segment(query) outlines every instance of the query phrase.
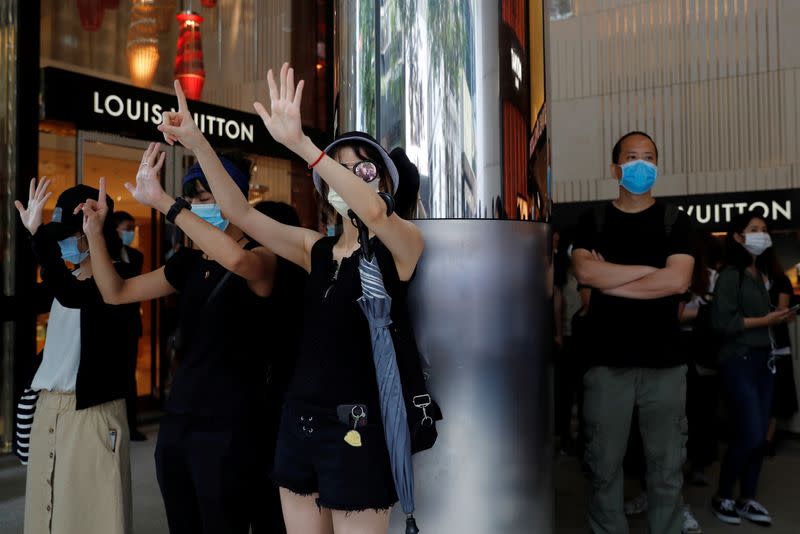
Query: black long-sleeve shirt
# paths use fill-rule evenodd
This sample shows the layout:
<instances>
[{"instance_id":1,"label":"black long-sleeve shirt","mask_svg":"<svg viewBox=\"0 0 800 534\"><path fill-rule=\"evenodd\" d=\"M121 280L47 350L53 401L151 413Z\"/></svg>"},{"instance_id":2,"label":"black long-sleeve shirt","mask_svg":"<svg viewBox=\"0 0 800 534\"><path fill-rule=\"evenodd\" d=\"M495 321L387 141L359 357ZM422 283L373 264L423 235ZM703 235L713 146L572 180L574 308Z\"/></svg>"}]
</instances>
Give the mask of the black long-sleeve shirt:
<instances>
[{"instance_id":1,"label":"black long-sleeve shirt","mask_svg":"<svg viewBox=\"0 0 800 534\"><path fill-rule=\"evenodd\" d=\"M125 397L127 385L127 364L120 349L130 344L134 329L130 326L136 318L132 315L130 307L105 304L94 279L79 280L69 271L62 259L59 245L42 226L31 239L34 254L41 267L41 274L46 290L65 307L81 310L80 324L81 350L76 386L76 408L82 409ZM113 264L122 278L128 278L134 275L129 265L123 262Z\"/></svg>"}]
</instances>

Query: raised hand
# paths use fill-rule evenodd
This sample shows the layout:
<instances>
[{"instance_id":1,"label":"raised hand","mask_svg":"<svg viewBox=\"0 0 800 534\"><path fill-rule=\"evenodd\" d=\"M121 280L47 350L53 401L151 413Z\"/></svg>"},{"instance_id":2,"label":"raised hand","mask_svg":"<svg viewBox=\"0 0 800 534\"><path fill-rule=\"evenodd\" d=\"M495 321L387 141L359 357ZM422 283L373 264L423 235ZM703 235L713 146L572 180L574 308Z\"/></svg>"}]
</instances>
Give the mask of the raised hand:
<instances>
[{"instance_id":1,"label":"raised hand","mask_svg":"<svg viewBox=\"0 0 800 534\"><path fill-rule=\"evenodd\" d=\"M189 110L186 98L183 92L179 81L175 80L174 86L178 102L178 112L162 112L162 123L156 128L164 134L165 141L170 145L174 145L176 141L181 143L185 147L193 151L200 147L204 140L203 134L197 126Z\"/></svg>"},{"instance_id":2,"label":"raised hand","mask_svg":"<svg viewBox=\"0 0 800 534\"><path fill-rule=\"evenodd\" d=\"M136 185L127 182L123 185L129 191L138 202L153 208L160 209L162 204L172 204L172 199L169 199L161 184L159 175L165 159L166 153L160 151L160 143L151 143L143 155L139 169L136 176Z\"/></svg>"},{"instance_id":3,"label":"raised hand","mask_svg":"<svg viewBox=\"0 0 800 534\"><path fill-rule=\"evenodd\" d=\"M304 81L300 81L295 88L294 77L294 70L290 68L288 63L284 63L280 72L280 88L276 85L272 69L268 71L268 82L270 98L270 112L266 110L265 106L258 102L254 102L254 108L262 119L271 136L277 141L296 152L304 137L302 129L300 110Z\"/></svg>"},{"instance_id":4,"label":"raised hand","mask_svg":"<svg viewBox=\"0 0 800 534\"><path fill-rule=\"evenodd\" d=\"M51 181L44 176L37 184L35 178L31 179L29 190L29 196L27 208L18 200L15 201L15 205L20 215L22 222L25 227L32 235L35 234L42 222L43 213L43 209L52 193L47 191Z\"/></svg>"},{"instance_id":5,"label":"raised hand","mask_svg":"<svg viewBox=\"0 0 800 534\"><path fill-rule=\"evenodd\" d=\"M104 224L108 211L105 178L101 177L99 181L99 193L97 199L88 199L76 208L76 212L79 210L83 211L83 231L88 236L102 235Z\"/></svg>"}]
</instances>

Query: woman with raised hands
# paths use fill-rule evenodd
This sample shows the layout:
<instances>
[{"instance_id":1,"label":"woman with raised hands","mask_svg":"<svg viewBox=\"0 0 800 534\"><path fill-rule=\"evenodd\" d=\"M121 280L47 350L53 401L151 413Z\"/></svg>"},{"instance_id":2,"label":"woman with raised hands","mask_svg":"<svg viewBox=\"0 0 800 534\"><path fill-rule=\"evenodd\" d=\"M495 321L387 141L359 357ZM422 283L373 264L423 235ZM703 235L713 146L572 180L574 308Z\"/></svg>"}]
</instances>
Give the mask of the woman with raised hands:
<instances>
[{"instance_id":1,"label":"woman with raised hands","mask_svg":"<svg viewBox=\"0 0 800 534\"><path fill-rule=\"evenodd\" d=\"M138 202L161 211L191 239L195 248L183 247L158 270L125 280L117 275L105 250L100 230L109 212L103 200L105 185L101 179L99 199L83 205L84 219L98 285L106 302L119 304L143 301L179 293L178 362L165 406L167 414L161 421L155 453L156 470L171 533L248 533L257 498L262 516L267 513L269 496L261 481L260 473L271 470L271 458L264 458L263 443L278 420L269 421L269 370L271 358L292 359L295 354L272 354L257 332L283 337L281 324L263 325L272 308L281 304L269 299L278 275L276 255L248 238L242 230L230 222L220 210L199 165L191 166L183 180L184 198L173 199L163 190L158 177L166 155L153 142L145 152L134 184L124 184ZM229 159L215 155L216 160L226 171L226 178L244 201L249 187L249 168L239 168Z\"/></svg>"},{"instance_id":2,"label":"woman with raised hands","mask_svg":"<svg viewBox=\"0 0 800 534\"><path fill-rule=\"evenodd\" d=\"M179 142L196 154L218 202L232 222L276 253L310 272L305 298L304 334L298 364L287 394L279 434L273 479L280 486L282 506L288 532L300 534L384 533L388 531L389 511L397 499L384 438L368 322L356 301L362 294L358 269L358 233L347 214L350 208L370 230L371 247L377 258L392 305L392 319L407 315L407 290L425 245L419 228L395 214L389 215L379 190L392 194L398 189L398 171L386 150L367 134L354 132L341 136L322 151L302 132L300 112L303 82L294 85L294 70L283 64L278 85L271 70L268 74L270 109L257 102L255 107L272 137L306 161L313 171L315 184L325 209L338 211L345 223L342 235L328 238L315 231L285 226L254 210L236 192L191 116L179 84L175 83L179 111L165 113L160 128L168 143Z\"/></svg>"},{"instance_id":3,"label":"woman with raised hands","mask_svg":"<svg viewBox=\"0 0 800 534\"><path fill-rule=\"evenodd\" d=\"M105 198L105 193L82 184L66 189L58 198L51 223L42 224L44 206L50 197L48 180L44 179L37 184L32 179L27 206L15 202L23 224L30 233L33 252L40 266L45 291L54 297L48 321L43 359L30 387L39 394L30 435L26 488L24 534L62 533L67 534L126 534L132 532L129 438L125 404L127 385L127 363L118 349L135 340L135 317L129 308L105 304L94 278L82 217L74 211L87 197L101 195L107 212L113 212L113 200ZM102 247L104 256L118 260L109 268L120 278L134 275L128 264L119 261L122 245L113 224L97 225L96 231L106 236Z\"/></svg>"}]
</instances>

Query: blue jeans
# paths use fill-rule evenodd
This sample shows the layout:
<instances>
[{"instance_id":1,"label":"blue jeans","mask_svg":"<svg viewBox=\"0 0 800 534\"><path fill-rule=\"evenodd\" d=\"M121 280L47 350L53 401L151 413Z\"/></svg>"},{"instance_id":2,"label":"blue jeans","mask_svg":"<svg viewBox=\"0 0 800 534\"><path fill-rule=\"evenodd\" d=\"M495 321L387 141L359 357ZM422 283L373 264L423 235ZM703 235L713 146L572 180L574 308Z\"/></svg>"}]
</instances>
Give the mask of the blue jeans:
<instances>
[{"instance_id":1,"label":"blue jeans","mask_svg":"<svg viewBox=\"0 0 800 534\"><path fill-rule=\"evenodd\" d=\"M755 498L758 480L763 462L763 445L767 434L774 387L774 375L768 367L769 349L752 349L747 356L731 358L721 366L722 386L727 398L730 415L734 423L734 433L730 440L721 468L718 495L722 498L732 499L736 482L740 481L740 495L743 500Z\"/></svg>"}]
</instances>

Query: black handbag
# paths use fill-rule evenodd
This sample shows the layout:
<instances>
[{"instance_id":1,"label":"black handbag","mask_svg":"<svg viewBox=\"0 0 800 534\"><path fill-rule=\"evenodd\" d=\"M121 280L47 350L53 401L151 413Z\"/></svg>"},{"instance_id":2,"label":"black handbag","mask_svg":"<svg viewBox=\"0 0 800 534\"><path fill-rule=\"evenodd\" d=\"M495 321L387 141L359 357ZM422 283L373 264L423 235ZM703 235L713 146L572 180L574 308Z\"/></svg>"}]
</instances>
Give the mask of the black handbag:
<instances>
[{"instance_id":1,"label":"black handbag","mask_svg":"<svg viewBox=\"0 0 800 534\"><path fill-rule=\"evenodd\" d=\"M390 329L395 349L398 367L406 406L408 423L411 439L411 453L414 454L432 448L438 437L436 422L443 419L441 408L428 392L427 381L430 375L430 365L423 366L423 359L418 349L408 317L403 316L399 321L394 321Z\"/></svg>"}]
</instances>

